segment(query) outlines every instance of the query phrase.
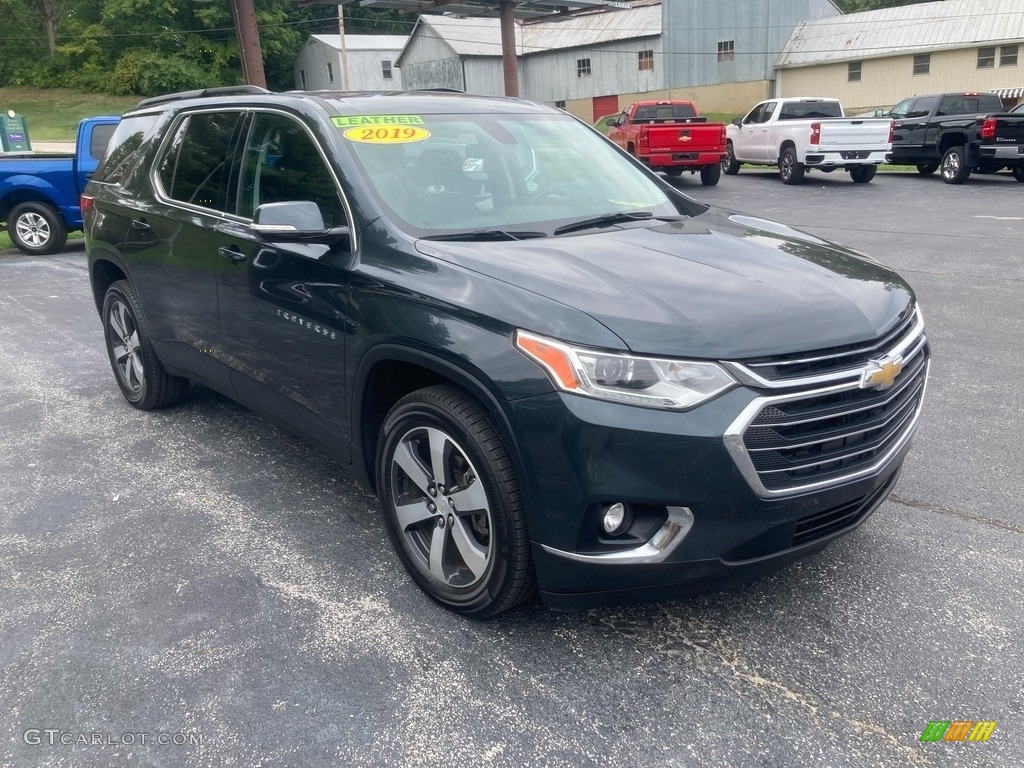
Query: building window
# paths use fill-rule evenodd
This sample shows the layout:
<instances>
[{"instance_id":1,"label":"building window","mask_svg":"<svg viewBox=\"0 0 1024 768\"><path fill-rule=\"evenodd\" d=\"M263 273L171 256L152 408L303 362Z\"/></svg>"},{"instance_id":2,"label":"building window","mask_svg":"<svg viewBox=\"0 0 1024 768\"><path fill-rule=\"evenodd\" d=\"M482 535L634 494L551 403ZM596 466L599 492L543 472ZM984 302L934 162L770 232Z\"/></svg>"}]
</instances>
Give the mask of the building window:
<instances>
[{"instance_id":1,"label":"building window","mask_svg":"<svg viewBox=\"0 0 1024 768\"><path fill-rule=\"evenodd\" d=\"M334 83L334 78L333 67L332 63L328 62L327 65L327 69L329 82Z\"/></svg>"},{"instance_id":2,"label":"building window","mask_svg":"<svg viewBox=\"0 0 1024 768\"><path fill-rule=\"evenodd\" d=\"M1004 45L1000 47L1000 55L999 66L1004 67L1017 66L1018 62L1018 56L1019 44L1014 44L1012 45Z\"/></svg>"},{"instance_id":3,"label":"building window","mask_svg":"<svg viewBox=\"0 0 1024 768\"><path fill-rule=\"evenodd\" d=\"M862 62L848 62L848 82L861 82Z\"/></svg>"},{"instance_id":4,"label":"building window","mask_svg":"<svg viewBox=\"0 0 1024 768\"><path fill-rule=\"evenodd\" d=\"M638 69L642 71L645 70L654 70L654 54L653 50L638 51Z\"/></svg>"},{"instance_id":5,"label":"building window","mask_svg":"<svg viewBox=\"0 0 1024 768\"><path fill-rule=\"evenodd\" d=\"M554 103L555 108L562 109L563 111L566 107L566 101L564 100L556 100Z\"/></svg>"},{"instance_id":6,"label":"building window","mask_svg":"<svg viewBox=\"0 0 1024 768\"><path fill-rule=\"evenodd\" d=\"M585 77L591 75L591 62L590 58L585 58L583 59L578 59L576 63L577 73L577 77Z\"/></svg>"},{"instance_id":7,"label":"building window","mask_svg":"<svg viewBox=\"0 0 1024 768\"><path fill-rule=\"evenodd\" d=\"M980 47L977 51L977 69L986 69L995 67L996 46L990 46L988 47Z\"/></svg>"},{"instance_id":8,"label":"building window","mask_svg":"<svg viewBox=\"0 0 1024 768\"><path fill-rule=\"evenodd\" d=\"M930 71L930 54L918 54L913 56L913 75L928 75Z\"/></svg>"},{"instance_id":9,"label":"building window","mask_svg":"<svg viewBox=\"0 0 1024 768\"><path fill-rule=\"evenodd\" d=\"M381 60L382 72L383 78L388 80L393 79L392 66L391 60Z\"/></svg>"},{"instance_id":10,"label":"building window","mask_svg":"<svg viewBox=\"0 0 1024 768\"><path fill-rule=\"evenodd\" d=\"M304 91L307 87L306 80L306 76L304 70L299 71L300 77L301 87Z\"/></svg>"},{"instance_id":11,"label":"building window","mask_svg":"<svg viewBox=\"0 0 1024 768\"><path fill-rule=\"evenodd\" d=\"M735 57L735 46L734 41L730 40L728 41L720 41L717 45L717 62L733 61Z\"/></svg>"}]
</instances>

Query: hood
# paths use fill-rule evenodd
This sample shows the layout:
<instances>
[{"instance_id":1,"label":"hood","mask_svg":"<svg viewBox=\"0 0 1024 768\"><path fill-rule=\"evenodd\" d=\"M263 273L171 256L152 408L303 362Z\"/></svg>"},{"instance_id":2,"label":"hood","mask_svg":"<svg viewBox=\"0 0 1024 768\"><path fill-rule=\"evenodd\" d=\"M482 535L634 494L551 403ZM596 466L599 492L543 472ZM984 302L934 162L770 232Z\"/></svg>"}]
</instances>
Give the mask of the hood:
<instances>
[{"instance_id":1,"label":"hood","mask_svg":"<svg viewBox=\"0 0 1024 768\"><path fill-rule=\"evenodd\" d=\"M589 234L517 241L476 243L433 241L420 247L430 255L530 291L588 314L621 338L628 349L641 354L718 359L735 359L813 350L872 339L890 329L913 299L912 290L897 274L866 257L779 224L711 208L708 212L684 221L660 224L647 222ZM545 319L539 316L530 330L545 334Z\"/></svg>"}]
</instances>

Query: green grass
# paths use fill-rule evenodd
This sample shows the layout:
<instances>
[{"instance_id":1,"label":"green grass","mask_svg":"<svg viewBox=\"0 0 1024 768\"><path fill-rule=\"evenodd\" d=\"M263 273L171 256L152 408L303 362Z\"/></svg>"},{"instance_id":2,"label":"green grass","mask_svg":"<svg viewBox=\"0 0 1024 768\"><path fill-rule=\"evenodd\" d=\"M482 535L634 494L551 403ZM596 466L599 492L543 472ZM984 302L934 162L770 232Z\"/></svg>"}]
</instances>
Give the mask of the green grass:
<instances>
[{"instance_id":1,"label":"green grass","mask_svg":"<svg viewBox=\"0 0 1024 768\"><path fill-rule=\"evenodd\" d=\"M78 122L85 117L107 114L121 114L135 106L142 97L118 97L100 94L89 94L63 89L5 88L0 88L0 110L12 109L26 117L30 141L75 141Z\"/></svg>"},{"instance_id":2,"label":"green grass","mask_svg":"<svg viewBox=\"0 0 1024 768\"><path fill-rule=\"evenodd\" d=\"M14 247L9 237L5 231L0 231L0 251Z\"/></svg>"}]
</instances>

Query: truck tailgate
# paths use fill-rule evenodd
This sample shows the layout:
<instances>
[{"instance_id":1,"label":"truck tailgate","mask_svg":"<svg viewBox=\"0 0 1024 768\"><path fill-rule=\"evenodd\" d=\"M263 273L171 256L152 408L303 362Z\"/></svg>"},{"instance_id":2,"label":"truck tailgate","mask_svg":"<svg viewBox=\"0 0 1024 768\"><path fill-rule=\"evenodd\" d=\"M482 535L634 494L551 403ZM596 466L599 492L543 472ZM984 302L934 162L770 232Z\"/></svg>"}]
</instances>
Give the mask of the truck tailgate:
<instances>
[{"instance_id":1,"label":"truck tailgate","mask_svg":"<svg viewBox=\"0 0 1024 768\"><path fill-rule=\"evenodd\" d=\"M836 148L842 147L861 148L878 147L883 148L888 147L891 121L887 119L870 118L866 119L858 119L842 118L836 119L822 120L819 145L823 147Z\"/></svg>"},{"instance_id":2,"label":"truck tailgate","mask_svg":"<svg viewBox=\"0 0 1024 768\"><path fill-rule=\"evenodd\" d=\"M1015 144L1019 147L1024 147L1024 114L1020 115L1007 115L997 116L996 120L995 141L996 145L1008 145Z\"/></svg>"},{"instance_id":3,"label":"truck tailgate","mask_svg":"<svg viewBox=\"0 0 1024 768\"><path fill-rule=\"evenodd\" d=\"M658 153L669 152L673 153L722 150L721 137L722 128L720 124L693 123L652 124L645 127L648 137L649 151Z\"/></svg>"}]
</instances>

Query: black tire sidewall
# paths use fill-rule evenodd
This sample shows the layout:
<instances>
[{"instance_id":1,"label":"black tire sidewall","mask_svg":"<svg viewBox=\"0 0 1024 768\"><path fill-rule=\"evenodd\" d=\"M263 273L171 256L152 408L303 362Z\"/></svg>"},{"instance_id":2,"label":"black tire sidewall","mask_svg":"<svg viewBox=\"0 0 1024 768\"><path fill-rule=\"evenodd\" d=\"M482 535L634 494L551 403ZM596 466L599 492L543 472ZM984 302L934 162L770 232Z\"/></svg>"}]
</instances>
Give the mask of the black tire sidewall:
<instances>
[{"instance_id":1,"label":"black tire sidewall","mask_svg":"<svg viewBox=\"0 0 1024 768\"><path fill-rule=\"evenodd\" d=\"M395 406L383 424L377 460L377 487L390 539L406 570L423 591L439 603L464 614L485 613L500 595L508 577L512 546L509 523L510 512L507 499L500 489L492 462L471 429L441 405L421 398L414 393ZM432 426L440 429L456 440L478 472L478 481L482 482L491 508L491 533L493 549L487 572L480 582L463 590L443 585L423 572L408 551L404 532L400 530L395 513L391 484L391 467L396 445L408 431L421 426Z\"/></svg>"},{"instance_id":2,"label":"black tire sidewall","mask_svg":"<svg viewBox=\"0 0 1024 768\"><path fill-rule=\"evenodd\" d=\"M45 203L32 201L17 205L11 211L8 217L8 234L15 246L24 253L35 255L49 255L62 249L67 240L67 228L60 214L51 206ZM16 221L19 217L27 212L35 213L43 217L49 226L50 234L46 242L41 246L33 246L21 240L17 233Z\"/></svg>"},{"instance_id":3,"label":"black tire sidewall","mask_svg":"<svg viewBox=\"0 0 1024 768\"><path fill-rule=\"evenodd\" d=\"M140 408L145 408L147 398L151 390L151 378L157 362L151 350L139 307L132 288L127 281L117 281L110 286L105 294L101 315L108 358L117 383L124 397L133 405ZM121 302L129 311L139 337L139 345L144 371L139 392L135 393L127 386L118 368L114 357L112 341L114 333L109 320L111 307L117 301Z\"/></svg>"}]
</instances>

